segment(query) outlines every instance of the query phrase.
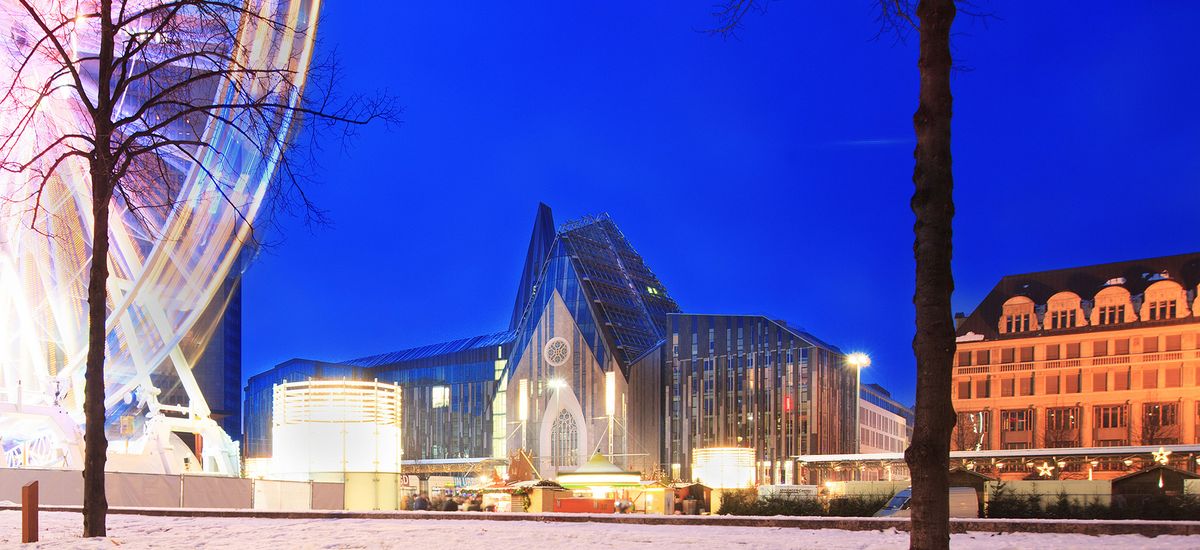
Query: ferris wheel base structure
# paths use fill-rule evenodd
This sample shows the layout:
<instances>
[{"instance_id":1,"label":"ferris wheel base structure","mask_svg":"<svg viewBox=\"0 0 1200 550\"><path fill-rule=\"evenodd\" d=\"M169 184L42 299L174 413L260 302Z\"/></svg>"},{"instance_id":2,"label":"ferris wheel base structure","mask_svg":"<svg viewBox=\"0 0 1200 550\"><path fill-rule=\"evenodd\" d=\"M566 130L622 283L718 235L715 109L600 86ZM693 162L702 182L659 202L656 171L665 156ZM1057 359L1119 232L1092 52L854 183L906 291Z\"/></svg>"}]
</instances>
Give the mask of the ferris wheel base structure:
<instances>
[{"instance_id":1,"label":"ferris wheel base structure","mask_svg":"<svg viewBox=\"0 0 1200 550\"><path fill-rule=\"evenodd\" d=\"M197 419L174 418L162 415L147 417L144 432L137 438L109 440L106 471L116 472L176 475L190 473L204 473L235 476L240 474L240 448L215 421L209 418ZM23 424L26 431L32 426L39 433L38 437L16 441L6 453L0 467L72 470L83 470L84 441L82 424L63 407L55 405L32 405L0 401L0 433L16 433L4 430L7 425ZM198 443L195 450L181 437L180 433L191 434Z\"/></svg>"}]
</instances>

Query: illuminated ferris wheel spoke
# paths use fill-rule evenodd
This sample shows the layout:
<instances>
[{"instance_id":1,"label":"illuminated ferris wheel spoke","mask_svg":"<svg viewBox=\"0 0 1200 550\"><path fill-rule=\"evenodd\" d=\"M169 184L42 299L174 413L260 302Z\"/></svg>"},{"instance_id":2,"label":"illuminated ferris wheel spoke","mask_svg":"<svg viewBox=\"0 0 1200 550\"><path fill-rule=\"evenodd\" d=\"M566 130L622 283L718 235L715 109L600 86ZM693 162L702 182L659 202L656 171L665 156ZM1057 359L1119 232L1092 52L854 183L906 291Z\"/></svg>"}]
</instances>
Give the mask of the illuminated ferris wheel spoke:
<instances>
[{"instance_id":1,"label":"illuminated ferris wheel spoke","mask_svg":"<svg viewBox=\"0 0 1200 550\"><path fill-rule=\"evenodd\" d=\"M225 473L237 469L237 448L208 416L210 411L191 369L200 345L183 339L196 329L247 240L273 172L281 143L262 151L220 122L215 113L203 113L155 130L158 135L203 141L208 146L163 150L159 165L133 167L124 183L146 204L125 204L120 196L111 205L109 264L105 404L110 421L120 422L123 438L148 441L152 430L185 431L202 435L206 441L201 462ZM4 412L20 387L23 403L51 410L59 406L77 420L81 419L83 373L87 347L87 286L92 224L91 186L86 162L74 158L58 166L46 183L35 229L29 214L10 204L0 206L0 401L0 430L6 443L16 439L11 430L15 417ZM214 62L226 56L251 69L295 68L283 81L251 80L240 85L261 91L291 90L284 100L295 103L311 54L317 4L314 0L250 0L246 7L266 18L283 22L288 29L240 17L235 40L222 44L226 53L169 62L166 71L220 68ZM80 103L71 93L57 92L41 99L29 129L11 150L31 154L50 136L86 131L90 124ZM24 7L13 0L0 0L0 25L11 38L0 53L0 81L9 76L39 35ZM98 49L95 19L78 17L66 31L76 59L94 57ZM116 119L134 118L139 101L154 91L153 78L139 77L118 101ZM21 74L31 90L60 69L49 59L34 55ZM0 172L0 194L9 199L30 195L30 176ZM50 18L96 7L71 1L45 0L32 4ZM145 47L133 61L135 72L170 60L161 52ZM193 97L225 97L227 88L200 82L186 92ZM31 437L28 448L15 454L24 457L45 456L46 441ZM154 122L146 118L119 129L123 132L151 131ZM12 114L20 105L0 105L0 124L13 127ZM168 38L206 49L214 45L179 33ZM82 64L80 74L93 91L97 74L89 64ZM128 33L137 41L152 30L149 21ZM159 403L163 391L184 398L183 403ZM158 410L185 412L187 418L163 417ZM125 423L136 415L142 420L127 434ZM284 131L291 119L283 115L278 122ZM130 5L146 7L154 4L148 0ZM66 433L58 443L76 436Z\"/></svg>"}]
</instances>

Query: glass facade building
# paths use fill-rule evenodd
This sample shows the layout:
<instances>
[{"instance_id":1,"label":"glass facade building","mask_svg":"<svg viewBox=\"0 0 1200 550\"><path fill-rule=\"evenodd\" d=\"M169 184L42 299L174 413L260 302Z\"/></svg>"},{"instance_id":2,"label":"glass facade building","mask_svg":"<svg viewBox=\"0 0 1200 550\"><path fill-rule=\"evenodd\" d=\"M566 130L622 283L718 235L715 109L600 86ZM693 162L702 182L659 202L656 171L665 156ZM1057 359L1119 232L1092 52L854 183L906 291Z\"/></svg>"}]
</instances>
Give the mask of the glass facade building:
<instances>
[{"instance_id":1,"label":"glass facade building","mask_svg":"<svg viewBox=\"0 0 1200 550\"><path fill-rule=\"evenodd\" d=\"M694 449L718 447L747 447L755 449L759 483L791 484L800 482L793 457L804 454L856 452L857 373L839 349L785 323L759 316L671 314L671 344L663 349L669 369L663 438L665 457L687 479Z\"/></svg>"},{"instance_id":2,"label":"glass facade building","mask_svg":"<svg viewBox=\"0 0 1200 550\"><path fill-rule=\"evenodd\" d=\"M246 392L247 457L269 456L270 390L275 383L296 377L349 377L397 384L404 388L403 453L404 459L506 458L520 448L529 454L541 475L550 478L584 464L595 451L603 452L618 466L635 472L690 464L692 449L717 446L754 447L765 481L796 482L791 457L811 451L852 453L856 446L857 378L839 350L803 331L760 316L686 316L608 215L586 217L555 228L549 207L539 205L508 331L336 363L295 359L250 379Z\"/></svg>"}]
</instances>

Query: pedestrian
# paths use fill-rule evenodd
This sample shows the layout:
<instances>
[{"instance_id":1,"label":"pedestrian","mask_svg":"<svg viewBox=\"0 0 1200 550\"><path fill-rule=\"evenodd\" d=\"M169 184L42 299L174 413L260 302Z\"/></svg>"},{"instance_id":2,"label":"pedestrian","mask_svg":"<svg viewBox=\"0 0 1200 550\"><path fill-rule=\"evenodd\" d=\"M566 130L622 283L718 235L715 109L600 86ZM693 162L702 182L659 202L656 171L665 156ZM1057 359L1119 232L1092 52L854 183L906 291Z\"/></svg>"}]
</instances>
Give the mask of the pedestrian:
<instances>
[{"instance_id":1,"label":"pedestrian","mask_svg":"<svg viewBox=\"0 0 1200 550\"><path fill-rule=\"evenodd\" d=\"M448 497L443 504L441 511L448 512L455 512L459 510L459 504L456 497Z\"/></svg>"},{"instance_id":2,"label":"pedestrian","mask_svg":"<svg viewBox=\"0 0 1200 550\"><path fill-rule=\"evenodd\" d=\"M415 511L426 511L430 509L430 504L426 495L423 491L422 493L420 493L413 499L412 508Z\"/></svg>"},{"instance_id":3,"label":"pedestrian","mask_svg":"<svg viewBox=\"0 0 1200 550\"><path fill-rule=\"evenodd\" d=\"M465 511L474 512L478 512L483 511L481 498L475 498L471 499Z\"/></svg>"}]
</instances>

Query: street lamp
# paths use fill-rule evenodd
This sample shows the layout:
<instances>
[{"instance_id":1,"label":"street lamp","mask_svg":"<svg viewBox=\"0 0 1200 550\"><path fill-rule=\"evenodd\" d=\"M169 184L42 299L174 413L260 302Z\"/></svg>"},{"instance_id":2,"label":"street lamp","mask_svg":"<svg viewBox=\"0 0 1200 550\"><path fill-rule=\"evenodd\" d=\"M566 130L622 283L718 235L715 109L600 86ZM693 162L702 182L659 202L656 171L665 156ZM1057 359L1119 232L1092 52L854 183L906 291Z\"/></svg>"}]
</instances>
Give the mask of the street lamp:
<instances>
[{"instance_id":1,"label":"street lamp","mask_svg":"<svg viewBox=\"0 0 1200 550\"><path fill-rule=\"evenodd\" d=\"M860 352L855 352L847 355L846 359L849 365L858 369L869 367L871 364L871 359L866 353Z\"/></svg>"},{"instance_id":2,"label":"street lamp","mask_svg":"<svg viewBox=\"0 0 1200 550\"><path fill-rule=\"evenodd\" d=\"M861 430L861 407L859 403L861 399L861 375L862 369L871 365L871 359L866 353L860 352L853 352L846 356L846 361L851 367L855 368L856 378L856 382L854 407L856 420L854 428L855 438L859 439L856 451L861 453L862 442L860 438Z\"/></svg>"}]
</instances>

